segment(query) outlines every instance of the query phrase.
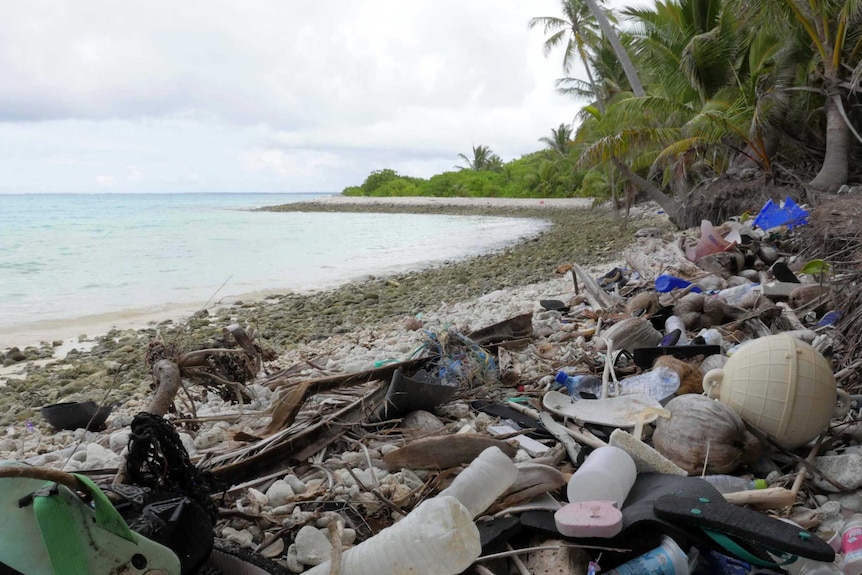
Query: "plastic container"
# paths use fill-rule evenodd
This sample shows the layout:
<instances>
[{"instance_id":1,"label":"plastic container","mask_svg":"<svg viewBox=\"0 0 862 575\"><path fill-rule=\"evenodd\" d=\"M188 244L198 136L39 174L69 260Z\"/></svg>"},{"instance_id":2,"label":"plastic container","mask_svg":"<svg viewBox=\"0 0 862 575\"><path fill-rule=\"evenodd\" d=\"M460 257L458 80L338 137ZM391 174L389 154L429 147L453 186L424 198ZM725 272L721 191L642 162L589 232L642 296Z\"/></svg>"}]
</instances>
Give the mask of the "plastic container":
<instances>
[{"instance_id":1,"label":"plastic container","mask_svg":"<svg viewBox=\"0 0 862 575\"><path fill-rule=\"evenodd\" d=\"M675 345L685 345L689 343L686 329L682 318L674 315L669 317L665 322L665 333L668 334L676 330L680 331L679 339L676 341Z\"/></svg>"},{"instance_id":2,"label":"plastic container","mask_svg":"<svg viewBox=\"0 0 862 575\"><path fill-rule=\"evenodd\" d=\"M481 553L480 535L470 511L455 498L450 496L438 496L422 503L403 519L353 548L347 550L342 554L340 571L341 575L398 575L406 573L413 575L456 575L468 568ZM304 575L328 575L330 571L330 560L306 571Z\"/></svg>"},{"instance_id":3,"label":"plastic container","mask_svg":"<svg viewBox=\"0 0 862 575\"><path fill-rule=\"evenodd\" d=\"M768 486L765 480L761 479L750 480L745 478L729 475L716 474L703 476L702 478L711 484L722 494L757 489L763 489Z\"/></svg>"},{"instance_id":4,"label":"plastic container","mask_svg":"<svg viewBox=\"0 0 862 575\"><path fill-rule=\"evenodd\" d=\"M836 407L838 396L842 396L842 404L850 406L850 397L843 391L837 389L831 365L814 347L783 333L749 341L735 351L722 369L711 370L704 376L703 387L709 397L716 398L736 411L745 422L758 428L787 449L793 449L804 445L824 431L832 417L842 415Z\"/></svg>"},{"instance_id":5,"label":"plastic container","mask_svg":"<svg viewBox=\"0 0 862 575\"><path fill-rule=\"evenodd\" d=\"M456 498L469 510L473 517L477 517L483 512L514 484L518 474L518 469L509 457L502 452L498 447L492 446L481 452L466 469L461 472L448 487L438 495L443 496L451 496Z\"/></svg>"},{"instance_id":6,"label":"plastic container","mask_svg":"<svg viewBox=\"0 0 862 575\"><path fill-rule=\"evenodd\" d=\"M683 289L693 285L692 283L675 276L663 274L658 276L655 280L655 290L661 293L665 293L675 289ZM691 288L691 292L700 293L702 292L701 288L695 286Z\"/></svg>"},{"instance_id":7,"label":"plastic container","mask_svg":"<svg viewBox=\"0 0 862 575\"><path fill-rule=\"evenodd\" d=\"M673 539L665 535L660 546L608 572L604 575L689 575L689 564L687 556Z\"/></svg>"},{"instance_id":8,"label":"plastic container","mask_svg":"<svg viewBox=\"0 0 862 575\"><path fill-rule=\"evenodd\" d=\"M600 378L590 375L569 375L563 371L559 371L554 378L555 382L564 386L569 394L576 399L581 399L581 393L585 392L597 398L601 396L602 381Z\"/></svg>"},{"instance_id":9,"label":"plastic container","mask_svg":"<svg viewBox=\"0 0 862 575\"><path fill-rule=\"evenodd\" d=\"M620 380L620 390L619 395L646 394L652 397L661 403L668 401L680 387L680 381L679 374L674 370L665 366L660 366L646 372Z\"/></svg>"},{"instance_id":10,"label":"plastic container","mask_svg":"<svg viewBox=\"0 0 862 575\"><path fill-rule=\"evenodd\" d=\"M845 524L843 530L841 549L843 556L843 567L845 575L860 575L862 572L862 515L855 513Z\"/></svg>"},{"instance_id":11,"label":"plastic container","mask_svg":"<svg viewBox=\"0 0 862 575\"><path fill-rule=\"evenodd\" d=\"M574 473L568 483L567 492L569 502L573 503L585 501L613 501L617 507L621 508L636 479L637 473L635 463L626 451L612 446L604 446L594 450L586 459L579 469Z\"/></svg>"}]
</instances>

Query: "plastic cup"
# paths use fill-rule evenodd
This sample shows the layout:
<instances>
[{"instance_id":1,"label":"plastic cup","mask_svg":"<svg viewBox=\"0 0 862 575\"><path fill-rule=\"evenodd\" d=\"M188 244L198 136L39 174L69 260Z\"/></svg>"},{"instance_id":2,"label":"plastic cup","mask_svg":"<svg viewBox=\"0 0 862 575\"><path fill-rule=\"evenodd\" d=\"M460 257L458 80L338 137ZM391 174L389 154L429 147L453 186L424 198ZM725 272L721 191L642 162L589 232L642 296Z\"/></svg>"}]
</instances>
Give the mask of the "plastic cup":
<instances>
[{"instance_id":1,"label":"plastic cup","mask_svg":"<svg viewBox=\"0 0 862 575\"><path fill-rule=\"evenodd\" d=\"M607 572L606 575L690 575L687 556L673 539L665 535L662 539L662 544L657 548L631 560L613 570Z\"/></svg>"}]
</instances>

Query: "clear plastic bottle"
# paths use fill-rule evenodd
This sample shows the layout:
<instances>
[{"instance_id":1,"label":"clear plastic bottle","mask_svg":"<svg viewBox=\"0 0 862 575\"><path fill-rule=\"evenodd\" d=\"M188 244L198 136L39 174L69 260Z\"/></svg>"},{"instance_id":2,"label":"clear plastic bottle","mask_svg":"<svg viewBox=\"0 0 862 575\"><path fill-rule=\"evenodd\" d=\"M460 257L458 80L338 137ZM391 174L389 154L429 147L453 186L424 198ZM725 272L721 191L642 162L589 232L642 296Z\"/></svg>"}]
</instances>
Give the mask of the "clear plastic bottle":
<instances>
[{"instance_id":1,"label":"clear plastic bottle","mask_svg":"<svg viewBox=\"0 0 862 575\"><path fill-rule=\"evenodd\" d=\"M590 375L570 375L563 371L559 371L555 377L555 382L565 387L569 395L576 399L581 399L581 392L593 394L597 391L600 393L602 386L602 382L600 378Z\"/></svg>"},{"instance_id":2,"label":"clear plastic bottle","mask_svg":"<svg viewBox=\"0 0 862 575\"><path fill-rule=\"evenodd\" d=\"M856 513L844 524L842 539L843 567L845 575L858 575L862 574L862 515Z\"/></svg>"},{"instance_id":3,"label":"clear plastic bottle","mask_svg":"<svg viewBox=\"0 0 862 575\"><path fill-rule=\"evenodd\" d=\"M730 475L706 475L701 478L711 483L721 494L757 489L762 489L767 487L766 481L762 479L751 480L741 477Z\"/></svg>"}]
</instances>

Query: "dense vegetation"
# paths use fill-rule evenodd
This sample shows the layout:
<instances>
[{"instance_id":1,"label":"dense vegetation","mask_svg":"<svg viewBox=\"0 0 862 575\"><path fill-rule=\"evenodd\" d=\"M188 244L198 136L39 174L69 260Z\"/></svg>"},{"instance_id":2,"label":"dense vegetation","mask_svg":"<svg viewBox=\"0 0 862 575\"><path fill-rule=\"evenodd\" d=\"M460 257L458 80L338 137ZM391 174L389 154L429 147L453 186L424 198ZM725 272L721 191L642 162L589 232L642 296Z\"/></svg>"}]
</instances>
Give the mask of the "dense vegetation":
<instances>
[{"instance_id":1,"label":"dense vegetation","mask_svg":"<svg viewBox=\"0 0 862 575\"><path fill-rule=\"evenodd\" d=\"M687 197L701 184L722 175L754 171L766 184L780 179L818 191L835 190L858 179L857 166L862 166L862 137L853 127L862 125L862 107L859 86L862 75L862 0L658 0L652 8L627 8L617 15L592 0L561 0L561 15L532 18L528 25L544 30L546 54L562 53L563 76L556 88L582 103L575 131L563 124L541 139L547 149L504 164L486 145L473 148L473 156L459 155L465 164L460 170L420 180L385 170L373 173L362 186L347 189L344 193L385 195L574 196L616 197L641 192L660 203L675 221L682 221ZM587 78L572 77L577 63Z\"/></svg>"}]
</instances>

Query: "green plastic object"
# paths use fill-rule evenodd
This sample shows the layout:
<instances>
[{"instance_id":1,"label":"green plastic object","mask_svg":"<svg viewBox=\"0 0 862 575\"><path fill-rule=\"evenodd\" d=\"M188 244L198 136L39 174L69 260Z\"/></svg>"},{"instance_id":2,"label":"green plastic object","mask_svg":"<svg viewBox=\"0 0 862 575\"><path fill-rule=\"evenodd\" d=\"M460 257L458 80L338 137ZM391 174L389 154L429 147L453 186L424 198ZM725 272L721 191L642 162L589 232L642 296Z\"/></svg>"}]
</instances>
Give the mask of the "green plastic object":
<instances>
[{"instance_id":1,"label":"green plastic object","mask_svg":"<svg viewBox=\"0 0 862 575\"><path fill-rule=\"evenodd\" d=\"M99 573L122 573L126 575L180 575L180 561L171 550L131 531L102 491L85 476L75 475L88 489L93 504L89 505L67 487L38 479L24 478L0 478L0 514L4 518L0 525L0 562L17 571L29 575L89 575ZM2 462L0 465L19 465L14 462Z\"/></svg>"}]
</instances>

